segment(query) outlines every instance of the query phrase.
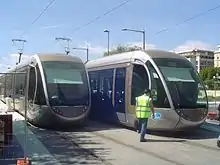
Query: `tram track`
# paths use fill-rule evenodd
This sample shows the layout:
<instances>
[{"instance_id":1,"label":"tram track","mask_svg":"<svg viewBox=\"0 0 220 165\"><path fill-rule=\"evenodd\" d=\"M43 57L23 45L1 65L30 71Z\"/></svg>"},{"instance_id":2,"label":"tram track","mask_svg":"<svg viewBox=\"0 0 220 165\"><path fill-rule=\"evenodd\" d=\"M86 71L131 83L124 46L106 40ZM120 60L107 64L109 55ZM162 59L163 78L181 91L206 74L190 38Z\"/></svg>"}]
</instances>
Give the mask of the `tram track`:
<instances>
[{"instance_id":1,"label":"tram track","mask_svg":"<svg viewBox=\"0 0 220 165\"><path fill-rule=\"evenodd\" d=\"M159 134L152 134L153 136L157 136L162 137L174 139L174 140L178 140L179 143L192 145L193 146L202 148L207 149L214 151L219 151L219 148L215 147L213 147L201 144L201 143L195 141L196 138L194 137L190 138L188 137L190 136L194 136L192 135L182 135L186 137L187 136L188 138L181 138L170 135L168 136L165 135L165 136L161 134L157 135ZM198 136L197 134L201 134L202 131L204 135L206 132L207 134L212 133L212 134L216 134L216 138L218 137L218 133L214 131L210 130L205 130L207 129L200 128L196 134ZM108 137L99 133L91 132L92 133L96 134L98 136L105 136L107 139ZM208 138L204 138L204 139L201 137L200 139L202 140L206 139ZM117 127L120 128L126 128L127 130L127 127ZM90 131L90 130L85 128L86 131ZM128 131L131 131L131 129L128 129ZM203 135L198 135L200 136L205 136ZM184 142L181 142L182 141Z\"/></svg>"},{"instance_id":2,"label":"tram track","mask_svg":"<svg viewBox=\"0 0 220 165\"><path fill-rule=\"evenodd\" d=\"M177 165L185 165L181 163L167 158L153 152L147 151L143 149L130 144L127 144L123 142L107 136L99 133L97 132L92 132L88 129L84 128L85 131L90 132L90 133L103 138L103 139L110 140L118 144L122 145L126 147L131 148L139 152L145 153L155 157L171 163L173 163ZM173 139L178 140L178 142L182 144L186 144L197 147L205 149L214 151L218 151L219 153L219 148L216 147L216 148L209 146L201 144L202 143L194 142L191 138L191 140L184 138L177 138L173 137ZM203 132L210 132L215 133L217 132L211 131L210 131L200 128ZM161 137L163 137L162 135ZM184 142L181 142L182 141Z\"/></svg>"},{"instance_id":3,"label":"tram track","mask_svg":"<svg viewBox=\"0 0 220 165\"><path fill-rule=\"evenodd\" d=\"M50 129L50 134L57 136L58 136L64 140L69 142L73 147L74 145L74 148L78 148L80 151L81 152L86 153L92 157L93 157L95 161L96 160L100 162L104 165L115 165L111 163L99 156L95 153L92 151L81 146L80 144L73 140L73 138L71 136L63 134L64 133L56 130L52 130L52 132ZM33 125L29 122L28 121L28 125L33 128L35 129L39 129L39 128ZM83 127L80 131L86 131ZM76 132L67 132L72 134ZM45 131L47 131L46 128Z\"/></svg>"},{"instance_id":4,"label":"tram track","mask_svg":"<svg viewBox=\"0 0 220 165\"><path fill-rule=\"evenodd\" d=\"M67 136L69 135L60 135L60 133L55 132L54 134L62 136L60 137L64 139L64 140L68 140L71 144L83 150L83 152L85 152L89 154L89 155L93 157L97 160L101 162L105 165L113 165L113 164L104 159L88 149L87 149L83 147L79 144L77 142L73 142L75 141L71 139L72 138Z\"/></svg>"},{"instance_id":5,"label":"tram track","mask_svg":"<svg viewBox=\"0 0 220 165\"><path fill-rule=\"evenodd\" d=\"M116 143L132 149L138 152L141 152L152 156L168 162L171 163L178 165L185 165L181 163L170 159L166 159L168 158L162 156L158 154L152 153L154 152L147 151L141 148L137 147L133 145L127 144L113 138L103 135L99 134L100 133L90 132L90 133L103 138L104 139L112 141ZM86 128L85 131L88 131Z\"/></svg>"},{"instance_id":6,"label":"tram track","mask_svg":"<svg viewBox=\"0 0 220 165\"><path fill-rule=\"evenodd\" d=\"M137 147L133 145L127 144L113 138L100 134L101 133L91 132L90 130L85 128L81 128L80 131L81 132L88 132L93 135L96 136L100 137L100 138L105 140L109 140L115 143L134 150L137 152L140 152L146 154L147 154L154 157L158 159L160 159L169 163L177 165L185 165L185 164L169 159L158 154L152 153L154 152L147 151L143 149ZM62 132L53 131L52 134L59 136L63 139L68 141L69 142L74 146L75 146L81 149L85 152L92 156L95 159L99 161L105 165L113 165L115 164L111 163L107 160L96 154L88 149L85 148L80 145L79 143L75 142L71 136L71 134L77 133L75 132L68 132L69 135L66 135L67 132L64 133ZM28 123L31 127L38 128L32 125L33 124Z\"/></svg>"},{"instance_id":7,"label":"tram track","mask_svg":"<svg viewBox=\"0 0 220 165\"><path fill-rule=\"evenodd\" d=\"M197 131L198 132L190 135L183 135L185 134L181 135L184 137L180 137L180 134L178 137L174 136L172 135L174 134L169 135L165 134L166 135L162 134L153 134L151 135L156 136L168 138L176 140L178 140L179 143L186 144L197 147L210 150L215 151L219 151L219 148L210 146L208 146L204 144L198 142L199 140L203 141L202 140L214 139L214 137L216 137L216 141L219 135L220 134L216 132L211 130L208 130L201 128ZM203 137L204 136L211 135L209 134L214 134L216 135L211 138ZM202 135L197 135L199 134L204 134ZM205 134L207 135L204 135ZM198 137L195 137L196 136Z\"/></svg>"},{"instance_id":8,"label":"tram track","mask_svg":"<svg viewBox=\"0 0 220 165\"><path fill-rule=\"evenodd\" d=\"M135 150L135 151L140 153L149 155L158 159L160 159L169 163L179 165L186 165L176 160L172 160L172 158L168 158L164 156L163 156L159 153L152 152L136 146L131 144L128 144L126 143L111 137L102 134L98 132L92 131L88 128L85 127L80 129L80 132L88 132L93 135L99 137L105 141L109 140L110 141L128 148L131 149ZM81 145L76 141L74 139L71 135L72 135L79 131L73 132L68 132L63 133L61 132L53 131L53 134L55 134L59 136L63 139L69 142L74 146L81 149L96 160L97 160L103 164L108 165L112 165L114 164L110 162L101 156L100 156L94 152L89 149L86 148ZM180 140L187 140L183 142L180 141L179 143L186 144L193 146L210 150L215 151L219 151L219 149L211 147L195 142L190 141L184 138L175 138L173 139ZM210 131L205 131L208 132Z\"/></svg>"},{"instance_id":9,"label":"tram track","mask_svg":"<svg viewBox=\"0 0 220 165\"><path fill-rule=\"evenodd\" d=\"M193 146L202 148L214 151L218 151L219 153L219 148L215 147L208 146L200 143L199 142L195 142L195 141L191 139L192 140L185 139L187 138L181 138L183 139L179 138L177 139L180 140L185 140L185 142L181 142L181 143L188 144ZM208 133L209 132L216 133L217 135L217 133L213 131L203 130L201 130ZM217 142L217 139L216 140Z\"/></svg>"},{"instance_id":10,"label":"tram track","mask_svg":"<svg viewBox=\"0 0 220 165\"><path fill-rule=\"evenodd\" d=\"M157 154L153 152L147 151L143 149L130 144L127 144L115 139L104 135L99 133L94 132L90 132L90 133L103 138L103 139L110 140L116 143L124 146L135 150L135 151L144 153L152 156L159 159L166 161L170 163L173 163L177 165L186 165L182 163L171 159L169 159L160 155L160 154L161 153ZM187 140L183 142L179 142L179 143L186 144L197 147L219 152L219 149L200 144L201 143L194 142L188 141L190 140L182 139L179 138L175 140ZM85 129L85 131L90 131L86 129Z\"/></svg>"},{"instance_id":11,"label":"tram track","mask_svg":"<svg viewBox=\"0 0 220 165\"><path fill-rule=\"evenodd\" d=\"M218 151L219 153L219 149L217 148L210 147L196 142L185 141L187 142L181 142L179 143L187 144L197 147L206 149L214 151Z\"/></svg>"}]
</instances>

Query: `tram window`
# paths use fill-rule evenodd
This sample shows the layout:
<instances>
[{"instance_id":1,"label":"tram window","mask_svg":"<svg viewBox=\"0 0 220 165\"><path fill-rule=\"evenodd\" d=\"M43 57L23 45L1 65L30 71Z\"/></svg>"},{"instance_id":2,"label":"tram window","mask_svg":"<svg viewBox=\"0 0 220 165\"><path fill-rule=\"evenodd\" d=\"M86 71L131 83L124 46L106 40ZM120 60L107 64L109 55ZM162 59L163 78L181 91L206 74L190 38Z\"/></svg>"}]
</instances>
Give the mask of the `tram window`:
<instances>
[{"instance_id":1,"label":"tram window","mask_svg":"<svg viewBox=\"0 0 220 165\"><path fill-rule=\"evenodd\" d=\"M38 78L37 85L37 92L36 99L36 103L40 105L46 105L46 103L44 91L42 80L42 79L39 69L38 65L36 66L37 72L37 77L38 75L37 80Z\"/></svg>"},{"instance_id":2,"label":"tram window","mask_svg":"<svg viewBox=\"0 0 220 165\"><path fill-rule=\"evenodd\" d=\"M116 69L115 82L115 95L114 93L115 108L116 112L123 113L125 113L125 95L126 79L126 69L125 67L123 68L118 68Z\"/></svg>"},{"instance_id":3,"label":"tram window","mask_svg":"<svg viewBox=\"0 0 220 165\"><path fill-rule=\"evenodd\" d=\"M112 77L101 77L100 80L100 92L105 96L106 96L111 99L112 97L112 84L113 80Z\"/></svg>"},{"instance_id":4,"label":"tram window","mask_svg":"<svg viewBox=\"0 0 220 165\"><path fill-rule=\"evenodd\" d=\"M24 90L26 78L26 74L14 74L16 75L15 78L15 83L16 81L15 88L15 93L18 97L23 96L24 96ZM26 72L26 69L24 68L20 70L15 71L18 72Z\"/></svg>"},{"instance_id":5,"label":"tram window","mask_svg":"<svg viewBox=\"0 0 220 165\"><path fill-rule=\"evenodd\" d=\"M9 83L10 85L9 79L10 79L9 75L10 74L6 75L6 95L8 98L9 94Z\"/></svg>"},{"instance_id":6,"label":"tram window","mask_svg":"<svg viewBox=\"0 0 220 165\"><path fill-rule=\"evenodd\" d=\"M139 65L133 65L132 81L131 98L131 105L135 105L136 104L136 100L135 98L140 95L143 94L144 90L149 88L149 80L147 72L144 67L145 66Z\"/></svg>"},{"instance_id":7,"label":"tram window","mask_svg":"<svg viewBox=\"0 0 220 165\"><path fill-rule=\"evenodd\" d=\"M96 93L98 89L98 80L96 79L91 79L90 81L92 93Z\"/></svg>"},{"instance_id":8,"label":"tram window","mask_svg":"<svg viewBox=\"0 0 220 165\"><path fill-rule=\"evenodd\" d=\"M7 87L7 96L10 96L10 98L13 94L12 79L12 74L10 74L6 77L8 77L7 80L7 85L6 83Z\"/></svg>"},{"instance_id":9,"label":"tram window","mask_svg":"<svg viewBox=\"0 0 220 165\"><path fill-rule=\"evenodd\" d=\"M0 83L0 95L4 95L4 76L5 75L1 76Z\"/></svg>"},{"instance_id":10,"label":"tram window","mask_svg":"<svg viewBox=\"0 0 220 165\"><path fill-rule=\"evenodd\" d=\"M151 89L153 98L153 103L154 107L159 108L170 108L170 106L165 90L160 78L157 72L153 66L148 60L146 63L146 64L150 72L151 76L151 87L152 85Z\"/></svg>"},{"instance_id":11,"label":"tram window","mask_svg":"<svg viewBox=\"0 0 220 165\"><path fill-rule=\"evenodd\" d=\"M98 74L96 73L91 72L93 73L89 73L90 84L91 90L92 93L96 93L98 90L98 84L99 86L98 81Z\"/></svg>"},{"instance_id":12,"label":"tram window","mask_svg":"<svg viewBox=\"0 0 220 165\"><path fill-rule=\"evenodd\" d=\"M32 67L30 69L30 74L29 78L30 78L29 82L28 97L29 100L34 101L33 98L34 100L34 96L36 85L36 76L35 69L36 68Z\"/></svg>"},{"instance_id":13,"label":"tram window","mask_svg":"<svg viewBox=\"0 0 220 165\"><path fill-rule=\"evenodd\" d=\"M113 69L107 69L109 70L104 70L101 72L100 73L100 89L99 91L106 95L110 98L112 93L112 89L113 77Z\"/></svg>"}]
</instances>

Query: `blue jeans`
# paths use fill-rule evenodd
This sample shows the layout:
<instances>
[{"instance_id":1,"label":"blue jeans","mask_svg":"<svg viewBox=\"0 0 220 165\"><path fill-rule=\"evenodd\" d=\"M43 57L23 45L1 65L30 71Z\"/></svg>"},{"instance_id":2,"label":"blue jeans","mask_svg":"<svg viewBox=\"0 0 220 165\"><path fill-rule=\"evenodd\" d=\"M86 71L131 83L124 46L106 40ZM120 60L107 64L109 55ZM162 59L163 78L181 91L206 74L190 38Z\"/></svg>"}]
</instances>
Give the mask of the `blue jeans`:
<instances>
[{"instance_id":1,"label":"blue jeans","mask_svg":"<svg viewBox=\"0 0 220 165\"><path fill-rule=\"evenodd\" d=\"M140 140L143 140L145 137L146 131L148 120L148 118L144 118L146 119L138 119L138 133L140 133Z\"/></svg>"}]
</instances>

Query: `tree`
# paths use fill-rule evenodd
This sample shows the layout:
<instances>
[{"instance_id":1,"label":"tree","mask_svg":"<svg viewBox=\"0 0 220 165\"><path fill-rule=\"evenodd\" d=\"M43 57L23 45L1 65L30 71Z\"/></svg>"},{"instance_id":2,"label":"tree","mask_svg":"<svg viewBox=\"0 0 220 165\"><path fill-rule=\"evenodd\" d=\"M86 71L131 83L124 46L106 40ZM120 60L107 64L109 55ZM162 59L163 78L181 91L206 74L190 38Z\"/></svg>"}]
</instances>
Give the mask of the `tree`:
<instances>
[{"instance_id":1,"label":"tree","mask_svg":"<svg viewBox=\"0 0 220 165\"><path fill-rule=\"evenodd\" d=\"M218 89L220 89L220 85L218 82L214 88L214 82L217 80L213 80L213 76L214 76L218 73L220 76L220 68L209 67L204 69L199 73L199 74L202 80L205 84L206 85L207 85L209 89L215 89L213 88Z\"/></svg>"},{"instance_id":2,"label":"tree","mask_svg":"<svg viewBox=\"0 0 220 165\"><path fill-rule=\"evenodd\" d=\"M120 45L115 48L109 51L109 55L112 55L120 53L133 51L137 50L141 50L141 48L137 46L122 46ZM104 52L104 56L108 56L108 52Z\"/></svg>"}]
</instances>

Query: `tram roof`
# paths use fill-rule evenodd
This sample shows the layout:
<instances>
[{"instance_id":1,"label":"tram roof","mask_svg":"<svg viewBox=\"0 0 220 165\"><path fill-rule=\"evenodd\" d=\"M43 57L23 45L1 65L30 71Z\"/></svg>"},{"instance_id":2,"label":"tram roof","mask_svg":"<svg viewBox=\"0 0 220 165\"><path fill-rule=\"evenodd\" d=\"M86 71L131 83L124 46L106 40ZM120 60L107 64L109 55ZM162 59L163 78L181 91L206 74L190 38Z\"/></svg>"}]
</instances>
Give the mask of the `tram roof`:
<instances>
[{"instance_id":1,"label":"tram roof","mask_svg":"<svg viewBox=\"0 0 220 165\"><path fill-rule=\"evenodd\" d=\"M13 72L15 69L16 68L18 69L24 67L22 66L26 66L31 63L34 59L38 59L42 62L43 61L70 61L74 62L83 63L83 60L82 62L81 58L75 56L69 55L67 55L63 53L38 53L30 56L28 56L30 57L22 61L21 62L21 63L15 66L6 72Z\"/></svg>"},{"instance_id":2,"label":"tram roof","mask_svg":"<svg viewBox=\"0 0 220 165\"><path fill-rule=\"evenodd\" d=\"M171 58L182 59L186 60L186 58L182 56L172 52L162 50L158 50L152 49L154 50L145 50L147 51L140 50L128 52L122 53L117 54L105 57L100 58L95 60L88 61L86 64L86 67L89 68L100 66L109 65L114 64L128 62L132 60L130 59L140 59L144 61L146 61L150 58Z\"/></svg>"},{"instance_id":3,"label":"tram roof","mask_svg":"<svg viewBox=\"0 0 220 165\"><path fill-rule=\"evenodd\" d=\"M83 63L83 61L81 60L82 59L76 56L68 55L61 53L40 53L36 55L39 57L40 61L70 61Z\"/></svg>"}]
</instances>

